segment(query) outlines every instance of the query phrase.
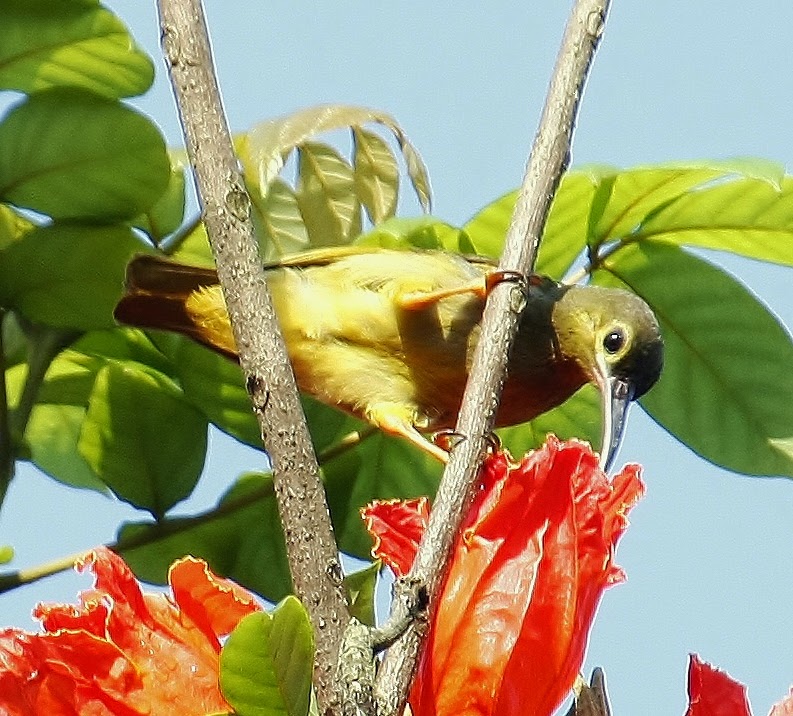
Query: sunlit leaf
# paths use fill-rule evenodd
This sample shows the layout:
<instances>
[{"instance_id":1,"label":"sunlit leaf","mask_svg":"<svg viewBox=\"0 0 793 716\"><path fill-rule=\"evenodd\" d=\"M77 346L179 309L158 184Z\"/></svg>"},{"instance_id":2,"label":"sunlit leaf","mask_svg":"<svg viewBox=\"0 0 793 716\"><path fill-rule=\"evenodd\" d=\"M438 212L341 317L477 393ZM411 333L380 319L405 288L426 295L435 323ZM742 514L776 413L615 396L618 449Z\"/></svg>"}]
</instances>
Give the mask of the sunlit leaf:
<instances>
[{"instance_id":1,"label":"sunlit leaf","mask_svg":"<svg viewBox=\"0 0 793 716\"><path fill-rule=\"evenodd\" d=\"M16 212L12 207L4 205L0 205L0 252L13 242L21 238L35 227L33 223Z\"/></svg>"},{"instance_id":2,"label":"sunlit leaf","mask_svg":"<svg viewBox=\"0 0 793 716\"><path fill-rule=\"evenodd\" d=\"M0 124L0 199L60 219L87 219L105 222L132 218L148 209L162 194L168 185L170 166L163 138L154 124L141 114L116 102L85 91L71 88L58 88L37 93L27 98L10 110Z\"/></svg>"},{"instance_id":3,"label":"sunlit leaf","mask_svg":"<svg viewBox=\"0 0 793 716\"><path fill-rule=\"evenodd\" d=\"M553 201L538 254L536 268L537 272L558 279L562 277L581 253L585 245L587 220L595 191L595 184L590 171L573 171L566 174ZM511 192L485 207L463 226L463 230L471 240L476 252L496 259L500 257L517 196L517 192Z\"/></svg>"},{"instance_id":4,"label":"sunlit leaf","mask_svg":"<svg viewBox=\"0 0 793 716\"><path fill-rule=\"evenodd\" d=\"M57 86L75 86L113 98L143 94L153 82L154 70L151 59L137 47L124 25L112 12L96 3L66 2L51 2L47 0L4 0L0 27L0 88L32 93Z\"/></svg>"},{"instance_id":5,"label":"sunlit leaf","mask_svg":"<svg viewBox=\"0 0 793 716\"><path fill-rule=\"evenodd\" d=\"M267 186L279 173L289 152L308 140L324 132L375 123L385 126L395 137L402 152L410 180L423 208L429 211L430 201L430 185L426 168L420 156L396 121L386 113L366 108L342 105L323 105L304 109L286 116L265 121L237 139L237 151L245 171L246 178L254 191L265 192Z\"/></svg>"},{"instance_id":6,"label":"sunlit leaf","mask_svg":"<svg viewBox=\"0 0 793 716\"><path fill-rule=\"evenodd\" d=\"M280 258L309 248L309 235L301 213L295 193L289 185L280 179L274 179L270 184L264 198L254 194L252 198L256 212L257 224L260 231L260 244L262 258L266 261L274 261Z\"/></svg>"},{"instance_id":7,"label":"sunlit leaf","mask_svg":"<svg viewBox=\"0 0 793 716\"><path fill-rule=\"evenodd\" d=\"M655 311L661 325L665 343L665 365L659 383L640 402L655 419L698 454L719 465L745 474L793 476L793 346L790 338L778 321L743 285L722 270L673 246L646 241L618 249L593 276L598 283L622 283L643 297Z\"/></svg>"},{"instance_id":8,"label":"sunlit leaf","mask_svg":"<svg viewBox=\"0 0 793 716\"><path fill-rule=\"evenodd\" d=\"M270 474L246 474L237 479L219 501L218 507L209 513L188 517L168 517L157 523L125 523L118 534L119 550L138 576L146 582L165 584L169 567L174 560L188 553L206 560L214 571L232 579L271 601L277 601L293 591L283 534Z\"/></svg>"},{"instance_id":9,"label":"sunlit leaf","mask_svg":"<svg viewBox=\"0 0 793 716\"><path fill-rule=\"evenodd\" d=\"M377 134L358 127L353 127L354 145L354 175L356 191L372 222L377 224L394 215L399 187L399 174L397 162L386 142Z\"/></svg>"},{"instance_id":10,"label":"sunlit leaf","mask_svg":"<svg viewBox=\"0 0 793 716\"><path fill-rule=\"evenodd\" d=\"M361 210L360 203L354 192L354 179L352 167L330 146L313 142L304 142L299 149L298 167L299 179L296 191L297 203L312 246L322 246L347 244L361 232Z\"/></svg>"},{"instance_id":11,"label":"sunlit leaf","mask_svg":"<svg viewBox=\"0 0 793 716\"><path fill-rule=\"evenodd\" d=\"M122 292L126 265L131 255L146 249L129 229L121 226L97 227L55 223L29 232L0 253L0 304L16 309L30 320L58 327L84 329L116 326L112 312Z\"/></svg>"},{"instance_id":12,"label":"sunlit leaf","mask_svg":"<svg viewBox=\"0 0 793 716\"><path fill-rule=\"evenodd\" d=\"M424 216L413 218L393 217L379 224L355 240L356 245L402 250L414 248L423 249L443 249L456 252L474 253L466 243L468 238L458 229L432 216Z\"/></svg>"},{"instance_id":13,"label":"sunlit leaf","mask_svg":"<svg viewBox=\"0 0 793 716\"><path fill-rule=\"evenodd\" d=\"M733 177L712 186L685 194L650 217L630 239L639 241L646 238L661 239L665 241L732 252L751 258L793 266L793 177L785 177L777 187L766 181L751 178Z\"/></svg>"},{"instance_id":14,"label":"sunlit leaf","mask_svg":"<svg viewBox=\"0 0 793 716\"><path fill-rule=\"evenodd\" d=\"M220 681L223 694L239 716L305 716L308 712L313 667L314 645L313 632L306 612L297 598L290 596L283 600L271 613L260 612L245 617L229 637L221 653L220 662L221 668Z\"/></svg>"},{"instance_id":15,"label":"sunlit leaf","mask_svg":"<svg viewBox=\"0 0 793 716\"><path fill-rule=\"evenodd\" d=\"M189 404L174 383L156 371L110 362L101 369L96 379L78 444L79 451L91 468L119 498L161 517L174 505L192 492L203 467L206 450L207 422L203 415Z\"/></svg>"},{"instance_id":16,"label":"sunlit leaf","mask_svg":"<svg viewBox=\"0 0 793 716\"><path fill-rule=\"evenodd\" d=\"M205 226L202 221L198 220L191 227L184 228L184 233L180 234L178 242L168 248L167 252L173 259L185 264L211 267L215 265Z\"/></svg>"},{"instance_id":17,"label":"sunlit leaf","mask_svg":"<svg viewBox=\"0 0 793 716\"><path fill-rule=\"evenodd\" d=\"M186 199L186 168L182 161L173 156L168 185L164 192L156 202L142 215L136 218L133 224L146 232L155 244L159 244L164 238L178 229L184 219Z\"/></svg>"}]
</instances>

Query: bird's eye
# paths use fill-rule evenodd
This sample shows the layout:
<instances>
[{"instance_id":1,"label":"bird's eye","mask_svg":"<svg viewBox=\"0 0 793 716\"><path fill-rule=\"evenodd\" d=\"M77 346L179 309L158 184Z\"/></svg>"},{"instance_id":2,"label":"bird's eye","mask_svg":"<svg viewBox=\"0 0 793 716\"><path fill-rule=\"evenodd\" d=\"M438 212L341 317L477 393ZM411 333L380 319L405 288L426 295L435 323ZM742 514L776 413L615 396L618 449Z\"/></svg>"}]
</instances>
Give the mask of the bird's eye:
<instances>
[{"instance_id":1,"label":"bird's eye","mask_svg":"<svg viewBox=\"0 0 793 716\"><path fill-rule=\"evenodd\" d=\"M625 343L625 333L620 329L615 329L608 332L603 339L603 346L606 352L613 355L619 352Z\"/></svg>"}]
</instances>

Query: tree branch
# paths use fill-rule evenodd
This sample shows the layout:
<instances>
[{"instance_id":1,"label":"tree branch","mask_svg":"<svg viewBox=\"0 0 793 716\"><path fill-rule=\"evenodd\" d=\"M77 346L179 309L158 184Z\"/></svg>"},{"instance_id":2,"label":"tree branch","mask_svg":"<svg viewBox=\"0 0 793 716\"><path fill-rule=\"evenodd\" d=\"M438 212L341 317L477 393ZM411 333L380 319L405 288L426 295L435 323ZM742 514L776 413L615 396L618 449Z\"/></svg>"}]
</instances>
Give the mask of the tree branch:
<instances>
[{"instance_id":1,"label":"tree branch","mask_svg":"<svg viewBox=\"0 0 793 716\"><path fill-rule=\"evenodd\" d=\"M275 486L293 582L313 624L317 647L314 677L321 713L327 713L336 702L334 676L338 646L348 618L342 587L342 573L316 460L300 404L296 384L265 281L250 216L251 202L244 185L222 109L203 12L199 0L158 0L162 33L162 41L203 208L203 217L215 258L247 386L273 468Z\"/></svg>"},{"instance_id":2,"label":"tree branch","mask_svg":"<svg viewBox=\"0 0 793 716\"><path fill-rule=\"evenodd\" d=\"M485 308L480 336L455 433L466 436L453 450L438 491L425 536L421 544L410 576L425 582L430 599L430 609L437 608L435 600L455 536L472 494L472 490L486 449L486 436L493 430L509 353L526 300L525 287L512 282L505 282L494 288ZM507 236L499 269L529 275L533 269L540 237L558 184L568 164L572 134L580 98L593 55L603 31L609 0L577 0L569 18L548 92L544 109ZM400 713L414 673L421 642L419 630L414 628L388 652L378 676L375 694L382 716Z\"/></svg>"}]
</instances>

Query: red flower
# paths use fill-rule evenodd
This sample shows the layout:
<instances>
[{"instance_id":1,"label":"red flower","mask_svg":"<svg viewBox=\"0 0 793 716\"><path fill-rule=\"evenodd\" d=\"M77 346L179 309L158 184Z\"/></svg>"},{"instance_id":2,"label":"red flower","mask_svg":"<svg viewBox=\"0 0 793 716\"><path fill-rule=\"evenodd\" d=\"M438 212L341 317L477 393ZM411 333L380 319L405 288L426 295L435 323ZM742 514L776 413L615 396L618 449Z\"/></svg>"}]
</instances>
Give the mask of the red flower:
<instances>
[{"instance_id":1,"label":"red flower","mask_svg":"<svg viewBox=\"0 0 793 716\"><path fill-rule=\"evenodd\" d=\"M688 685L689 705L685 716L751 716L751 711L746 692L746 687L733 679L726 673L704 662L695 654L691 654L689 660ZM787 698L776 704L771 710L768 716L793 716L793 689Z\"/></svg>"},{"instance_id":2,"label":"red flower","mask_svg":"<svg viewBox=\"0 0 793 716\"><path fill-rule=\"evenodd\" d=\"M519 465L511 464L504 454L493 455L484 463L480 489L458 537L409 700L414 716L513 716L549 716L568 695L582 663L590 626L604 588L625 578L613 561L614 546L627 525L625 514L643 493L638 466L628 466L609 483L589 445L576 441L562 442L551 435L543 448L528 454ZM381 510L390 513L395 507L386 503L368 508L364 515L370 525L382 519ZM377 557L395 541L387 534L379 534ZM409 554L389 555L389 560L410 564Z\"/></svg>"},{"instance_id":3,"label":"red flower","mask_svg":"<svg viewBox=\"0 0 793 716\"><path fill-rule=\"evenodd\" d=\"M95 575L95 588L80 594L80 605L40 605L33 613L41 622L45 632L35 634L16 629L0 629L0 713L10 716L135 716L139 714L205 714L232 711L218 689L220 638L229 633L243 616L260 609L250 594L232 582L215 577L204 562L190 557L174 562L169 573L172 596L143 593L123 559L103 547L88 555L79 568L91 568Z\"/></svg>"}]
</instances>

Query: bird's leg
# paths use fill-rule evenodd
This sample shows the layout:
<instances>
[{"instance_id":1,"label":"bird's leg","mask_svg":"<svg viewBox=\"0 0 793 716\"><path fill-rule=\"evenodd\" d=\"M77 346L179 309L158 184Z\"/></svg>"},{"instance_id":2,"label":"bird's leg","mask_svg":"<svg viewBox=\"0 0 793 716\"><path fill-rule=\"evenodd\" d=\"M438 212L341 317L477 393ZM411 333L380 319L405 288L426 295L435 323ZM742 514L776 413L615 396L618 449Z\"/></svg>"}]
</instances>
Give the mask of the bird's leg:
<instances>
[{"instance_id":1,"label":"bird's leg","mask_svg":"<svg viewBox=\"0 0 793 716\"><path fill-rule=\"evenodd\" d=\"M508 270L494 270L485 275L483 279L463 284L459 286L431 291L423 291L407 292L396 297L396 301L399 307L405 310L422 310L447 298L458 295L471 294L485 300L496 284L506 281L525 281L524 275L519 272Z\"/></svg>"},{"instance_id":2,"label":"bird's leg","mask_svg":"<svg viewBox=\"0 0 793 716\"><path fill-rule=\"evenodd\" d=\"M415 424L417 416L414 409L401 403L391 402L374 403L366 409L366 418L384 432L401 437L405 439L426 453L445 464L449 458L448 453L440 447L428 440L416 429Z\"/></svg>"}]
</instances>

